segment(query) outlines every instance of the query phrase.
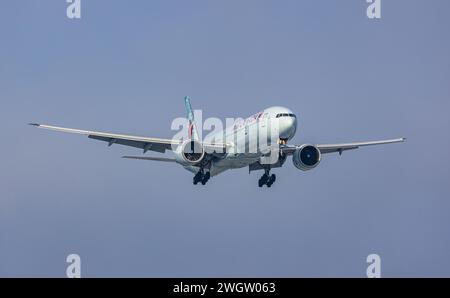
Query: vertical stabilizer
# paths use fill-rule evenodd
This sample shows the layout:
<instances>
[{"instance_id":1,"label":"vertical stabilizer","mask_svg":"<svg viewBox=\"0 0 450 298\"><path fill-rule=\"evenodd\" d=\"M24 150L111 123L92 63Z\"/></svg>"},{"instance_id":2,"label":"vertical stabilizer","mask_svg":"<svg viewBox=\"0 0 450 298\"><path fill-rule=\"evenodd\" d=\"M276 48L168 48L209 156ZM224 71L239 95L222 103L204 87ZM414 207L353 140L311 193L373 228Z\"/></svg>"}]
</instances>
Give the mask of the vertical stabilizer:
<instances>
[{"instance_id":1,"label":"vertical stabilizer","mask_svg":"<svg viewBox=\"0 0 450 298\"><path fill-rule=\"evenodd\" d=\"M186 117L188 120L189 125L188 130L188 137L193 140L199 140L199 136L197 130L196 124L195 123L194 114L191 106L190 99L187 95L184 99L185 103L186 115Z\"/></svg>"}]
</instances>

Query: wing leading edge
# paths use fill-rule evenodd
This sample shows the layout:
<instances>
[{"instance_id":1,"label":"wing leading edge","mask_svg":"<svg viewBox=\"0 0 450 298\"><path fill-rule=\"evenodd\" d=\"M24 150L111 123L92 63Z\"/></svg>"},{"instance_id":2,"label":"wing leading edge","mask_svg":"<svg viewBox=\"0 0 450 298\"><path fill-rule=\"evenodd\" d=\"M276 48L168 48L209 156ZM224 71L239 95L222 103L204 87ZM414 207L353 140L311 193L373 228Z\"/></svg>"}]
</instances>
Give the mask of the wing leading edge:
<instances>
[{"instance_id":1,"label":"wing leading edge","mask_svg":"<svg viewBox=\"0 0 450 298\"><path fill-rule=\"evenodd\" d=\"M161 153L165 153L166 150L172 150L182 144L182 140L170 139L154 138L121 134L117 134L94 131L83 130L35 123L29 123L29 125L35 126L40 128L62 132L85 135L92 139L103 141L108 143L108 147L114 144L129 146L142 149L145 154L148 151L153 151ZM223 144L219 144L203 143L204 147L210 152L221 152L231 145Z\"/></svg>"},{"instance_id":2,"label":"wing leading edge","mask_svg":"<svg viewBox=\"0 0 450 298\"><path fill-rule=\"evenodd\" d=\"M129 159L143 160L152 161L169 162L176 162L176 159L174 158L170 158L154 157L150 157L132 156L122 156L122 158Z\"/></svg>"},{"instance_id":3,"label":"wing leading edge","mask_svg":"<svg viewBox=\"0 0 450 298\"><path fill-rule=\"evenodd\" d=\"M322 154L328 153L332 153L336 152L342 154L343 151L357 149L360 147L366 146L379 145L396 143L405 142L407 138L399 138L397 139L392 139L375 141L359 142L346 143L336 144L320 144L316 146ZM294 151L301 145L296 145L292 146L285 146L281 147L282 152L289 155L294 153Z\"/></svg>"},{"instance_id":4,"label":"wing leading edge","mask_svg":"<svg viewBox=\"0 0 450 298\"><path fill-rule=\"evenodd\" d=\"M45 129L63 132L76 134L85 135L92 139L108 142L108 147L114 144L118 144L143 149L144 153L150 150L158 152L163 153L167 150L172 150L172 146L176 146L181 143L178 141L167 139L153 138L136 136L101 132L84 130L74 129L41 124L34 123L30 123L30 125Z\"/></svg>"}]
</instances>

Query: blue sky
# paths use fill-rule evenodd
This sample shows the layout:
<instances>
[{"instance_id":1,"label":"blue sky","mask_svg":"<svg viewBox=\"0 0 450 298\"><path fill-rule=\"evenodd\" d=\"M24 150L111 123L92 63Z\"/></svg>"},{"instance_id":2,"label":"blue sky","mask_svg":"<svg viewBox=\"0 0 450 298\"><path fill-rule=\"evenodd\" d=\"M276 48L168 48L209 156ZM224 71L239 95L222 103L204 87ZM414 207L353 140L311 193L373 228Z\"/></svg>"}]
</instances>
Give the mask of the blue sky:
<instances>
[{"instance_id":1,"label":"blue sky","mask_svg":"<svg viewBox=\"0 0 450 298\"><path fill-rule=\"evenodd\" d=\"M225 276L288 277L317 276L365 276L367 254L376 253L382 257L382 276L450 276L449 153L450 41L448 37L450 2L415 0L382 1L382 20L368 20L365 14L365 0L339 1L257 0L197 1L156 1L82 0L82 19L67 20L65 1L19 1L0 2L0 85L2 141L0 160L0 276L65 276L67 254L76 253L82 257L82 276L217 277ZM408 137L406 144L370 148L324 157L318 168L309 172L298 171L289 159L284 168L276 170L277 181L271 189L256 187L260 173L249 174L245 168L212 178L206 187L192 186L192 174L174 165L120 159L121 155L142 153L132 148L106 145L83 137L36 130L25 123L40 122L70 127L171 138L171 119L184 115L183 96L191 95L193 108L202 109L205 117L245 117L271 105L284 105L295 111L300 121L294 143L323 143Z\"/></svg>"}]
</instances>

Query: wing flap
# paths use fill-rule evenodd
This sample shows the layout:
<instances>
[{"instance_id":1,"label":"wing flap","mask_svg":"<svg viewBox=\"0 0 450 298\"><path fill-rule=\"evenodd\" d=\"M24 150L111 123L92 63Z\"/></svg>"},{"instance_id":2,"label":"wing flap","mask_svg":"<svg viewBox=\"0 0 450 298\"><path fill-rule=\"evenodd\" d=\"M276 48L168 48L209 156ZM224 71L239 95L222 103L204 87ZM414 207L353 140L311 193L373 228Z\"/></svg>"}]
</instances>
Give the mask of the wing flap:
<instances>
[{"instance_id":1,"label":"wing flap","mask_svg":"<svg viewBox=\"0 0 450 298\"><path fill-rule=\"evenodd\" d=\"M145 152L149 150L161 153L165 153L166 148L167 149L172 149L166 144L153 143L123 139L111 138L94 135L88 135L89 138L102 141L108 142L109 147L110 145L117 144L122 145L143 149Z\"/></svg>"}]
</instances>

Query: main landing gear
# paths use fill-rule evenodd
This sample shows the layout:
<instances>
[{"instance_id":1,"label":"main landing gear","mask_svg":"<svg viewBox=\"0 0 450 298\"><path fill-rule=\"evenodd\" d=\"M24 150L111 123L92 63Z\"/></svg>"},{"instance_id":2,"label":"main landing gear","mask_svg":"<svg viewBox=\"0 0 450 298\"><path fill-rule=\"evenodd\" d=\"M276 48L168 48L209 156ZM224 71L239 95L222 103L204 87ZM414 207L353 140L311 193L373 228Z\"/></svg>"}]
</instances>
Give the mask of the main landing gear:
<instances>
[{"instance_id":1,"label":"main landing gear","mask_svg":"<svg viewBox=\"0 0 450 298\"><path fill-rule=\"evenodd\" d=\"M264 185L265 185L270 188L272 185L276 180L276 175L274 174L270 175L270 171L266 169L265 172L259 180L258 182L258 186L261 187Z\"/></svg>"},{"instance_id":2,"label":"main landing gear","mask_svg":"<svg viewBox=\"0 0 450 298\"><path fill-rule=\"evenodd\" d=\"M202 185L205 185L208 181L210 178L210 173L209 171L205 173L203 170L201 170L194 176L193 180L193 184L196 185L197 185L200 181Z\"/></svg>"}]
</instances>

